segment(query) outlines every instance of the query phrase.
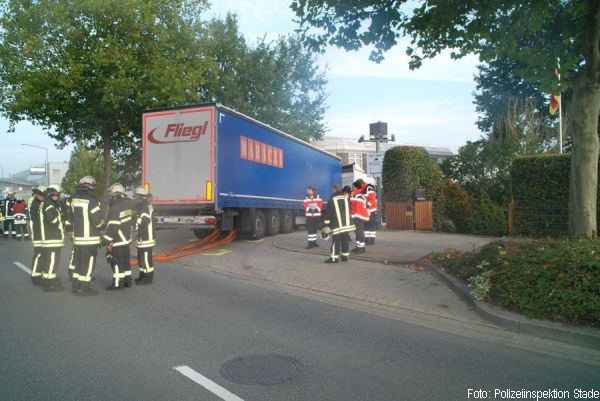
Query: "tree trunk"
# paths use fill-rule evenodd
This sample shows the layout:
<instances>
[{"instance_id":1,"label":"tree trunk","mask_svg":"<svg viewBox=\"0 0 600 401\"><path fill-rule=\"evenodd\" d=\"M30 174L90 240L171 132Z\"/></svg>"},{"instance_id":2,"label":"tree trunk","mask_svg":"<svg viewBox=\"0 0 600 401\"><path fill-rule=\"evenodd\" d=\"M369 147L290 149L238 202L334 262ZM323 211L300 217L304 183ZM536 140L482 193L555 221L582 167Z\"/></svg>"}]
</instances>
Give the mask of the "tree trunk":
<instances>
[{"instance_id":1,"label":"tree trunk","mask_svg":"<svg viewBox=\"0 0 600 401\"><path fill-rule=\"evenodd\" d=\"M111 138L111 130L107 127L103 127L102 133L103 143L103 149L104 171L104 176L105 188L102 189L105 190L110 186L111 182L112 174L112 164L111 149L112 145Z\"/></svg>"},{"instance_id":2,"label":"tree trunk","mask_svg":"<svg viewBox=\"0 0 600 401\"><path fill-rule=\"evenodd\" d=\"M597 221L596 217L598 176L599 138L598 137L598 117L600 110L600 85L589 78L588 74L581 74L576 83L574 88L571 106L571 118L572 146L569 197L569 234L576 237L596 238L597 233Z\"/></svg>"}]
</instances>

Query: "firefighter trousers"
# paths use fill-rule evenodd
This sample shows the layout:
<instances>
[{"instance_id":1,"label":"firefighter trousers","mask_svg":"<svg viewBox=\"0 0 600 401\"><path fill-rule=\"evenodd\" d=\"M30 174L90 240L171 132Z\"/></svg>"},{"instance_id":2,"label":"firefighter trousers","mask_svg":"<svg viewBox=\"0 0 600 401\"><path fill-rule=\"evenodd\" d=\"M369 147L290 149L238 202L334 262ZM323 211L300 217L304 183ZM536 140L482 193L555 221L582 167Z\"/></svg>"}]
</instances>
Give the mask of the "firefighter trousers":
<instances>
[{"instance_id":1,"label":"firefighter trousers","mask_svg":"<svg viewBox=\"0 0 600 401\"><path fill-rule=\"evenodd\" d=\"M42 261L43 267L42 280L45 286L56 281L60 281L57 275L57 270L60 264L60 260L62 247L43 247L42 250Z\"/></svg>"},{"instance_id":2,"label":"firefighter trousers","mask_svg":"<svg viewBox=\"0 0 600 401\"><path fill-rule=\"evenodd\" d=\"M20 241L22 238L26 238L29 236L27 228L27 224L25 222L21 223L18 223L14 224L14 226L16 234L16 238Z\"/></svg>"},{"instance_id":3,"label":"firefighter trousers","mask_svg":"<svg viewBox=\"0 0 600 401\"><path fill-rule=\"evenodd\" d=\"M73 248L71 257L71 261L69 265L69 273L75 283L83 284L91 282L93 270L94 270L97 257L98 245L73 245Z\"/></svg>"},{"instance_id":4,"label":"firefighter trousers","mask_svg":"<svg viewBox=\"0 0 600 401\"><path fill-rule=\"evenodd\" d=\"M43 252L44 248L38 247L34 247L33 250L32 269L31 278L34 283L40 283L42 279L43 272L45 267L43 266L44 261L43 256L44 258Z\"/></svg>"},{"instance_id":5,"label":"firefighter trousers","mask_svg":"<svg viewBox=\"0 0 600 401\"><path fill-rule=\"evenodd\" d=\"M356 229L356 247L362 249L366 248L365 247L365 221L362 220L355 217L354 222Z\"/></svg>"},{"instance_id":6,"label":"firefighter trousers","mask_svg":"<svg viewBox=\"0 0 600 401\"><path fill-rule=\"evenodd\" d=\"M111 268L113 272L113 280L111 285L116 288L124 286L126 281L131 281L130 253L130 248L128 244L124 246L113 246L110 253L111 257Z\"/></svg>"},{"instance_id":7,"label":"firefighter trousers","mask_svg":"<svg viewBox=\"0 0 600 401\"><path fill-rule=\"evenodd\" d=\"M3 229L4 233L4 238L7 239L9 238L9 234L11 234L13 239L16 237L16 233L14 221L14 218L6 218L4 221Z\"/></svg>"},{"instance_id":8,"label":"firefighter trousers","mask_svg":"<svg viewBox=\"0 0 600 401\"><path fill-rule=\"evenodd\" d=\"M144 279L147 281L152 281L153 276L154 272L153 257L153 250L152 246L147 248L137 248L137 256L140 274L139 279Z\"/></svg>"},{"instance_id":9,"label":"firefighter trousers","mask_svg":"<svg viewBox=\"0 0 600 401\"><path fill-rule=\"evenodd\" d=\"M378 227L378 216L377 212L374 212L370 214L369 221L365 223L365 236L367 244L373 244L375 243L376 235L376 231Z\"/></svg>"},{"instance_id":10,"label":"firefighter trousers","mask_svg":"<svg viewBox=\"0 0 600 401\"><path fill-rule=\"evenodd\" d=\"M350 238L348 233L339 233L341 234L336 234L332 236L331 252L330 257L332 261L337 261L341 256L348 257L349 255L349 242Z\"/></svg>"},{"instance_id":11,"label":"firefighter trousers","mask_svg":"<svg viewBox=\"0 0 600 401\"><path fill-rule=\"evenodd\" d=\"M309 245L313 245L317 243L317 232L320 222L321 218L319 217L307 217L306 220L307 220L308 242Z\"/></svg>"}]
</instances>

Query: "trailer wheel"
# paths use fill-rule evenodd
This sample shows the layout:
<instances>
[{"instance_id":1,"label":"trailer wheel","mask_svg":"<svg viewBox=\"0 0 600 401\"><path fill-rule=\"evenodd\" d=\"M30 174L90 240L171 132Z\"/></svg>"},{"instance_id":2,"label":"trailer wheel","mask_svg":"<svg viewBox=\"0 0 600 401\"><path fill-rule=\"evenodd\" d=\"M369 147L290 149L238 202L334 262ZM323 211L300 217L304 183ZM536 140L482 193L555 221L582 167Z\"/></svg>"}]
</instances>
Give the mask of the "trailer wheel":
<instances>
[{"instance_id":1,"label":"trailer wheel","mask_svg":"<svg viewBox=\"0 0 600 401\"><path fill-rule=\"evenodd\" d=\"M250 232L250 239L254 240L262 239L265 234L266 224L265 215L262 210L256 209L252 215L251 225Z\"/></svg>"},{"instance_id":2,"label":"trailer wheel","mask_svg":"<svg viewBox=\"0 0 600 401\"><path fill-rule=\"evenodd\" d=\"M271 209L266 211L265 215L266 219L266 227L265 234L268 236L273 236L278 234L280 230L280 218L279 211L275 209Z\"/></svg>"},{"instance_id":3,"label":"trailer wheel","mask_svg":"<svg viewBox=\"0 0 600 401\"><path fill-rule=\"evenodd\" d=\"M289 210L282 210L280 213L280 233L286 234L292 232L294 229L294 217L291 211Z\"/></svg>"},{"instance_id":4,"label":"trailer wheel","mask_svg":"<svg viewBox=\"0 0 600 401\"><path fill-rule=\"evenodd\" d=\"M205 229L199 228L201 229L194 229L192 230L194 234L198 239L202 239L206 237L211 231L210 229Z\"/></svg>"}]
</instances>

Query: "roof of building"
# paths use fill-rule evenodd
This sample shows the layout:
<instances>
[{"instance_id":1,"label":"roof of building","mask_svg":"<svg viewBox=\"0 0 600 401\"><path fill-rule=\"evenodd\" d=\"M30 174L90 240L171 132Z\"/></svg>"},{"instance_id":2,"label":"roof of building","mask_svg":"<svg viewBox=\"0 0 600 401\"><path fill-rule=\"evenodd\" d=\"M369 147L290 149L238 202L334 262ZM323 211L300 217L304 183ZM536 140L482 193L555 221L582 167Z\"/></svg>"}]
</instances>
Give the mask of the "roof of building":
<instances>
[{"instance_id":1,"label":"roof of building","mask_svg":"<svg viewBox=\"0 0 600 401\"><path fill-rule=\"evenodd\" d=\"M315 141L312 143L316 146L332 152L355 152L366 153L375 152L376 145L372 142L365 142L359 143L356 139L337 137L330 137L328 136L319 141ZM431 156L451 156L457 154L459 147L455 146L431 145L388 142L388 143L381 143L381 150L385 151L390 148L397 146L414 146L423 147Z\"/></svg>"}]
</instances>

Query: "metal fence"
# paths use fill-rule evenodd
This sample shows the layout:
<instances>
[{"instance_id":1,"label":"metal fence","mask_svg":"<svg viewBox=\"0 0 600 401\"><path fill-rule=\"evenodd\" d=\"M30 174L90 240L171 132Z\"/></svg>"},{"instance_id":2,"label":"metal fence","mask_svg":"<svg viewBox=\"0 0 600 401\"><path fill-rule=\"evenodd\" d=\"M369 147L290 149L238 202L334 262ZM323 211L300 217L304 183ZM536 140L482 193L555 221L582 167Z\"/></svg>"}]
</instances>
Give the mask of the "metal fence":
<instances>
[{"instance_id":1,"label":"metal fence","mask_svg":"<svg viewBox=\"0 0 600 401\"><path fill-rule=\"evenodd\" d=\"M564 237L568 235L568 212L566 207L561 204L541 207L540 205L524 203L524 202L513 201L509 204L508 219L509 235L513 236L536 237Z\"/></svg>"}]
</instances>

